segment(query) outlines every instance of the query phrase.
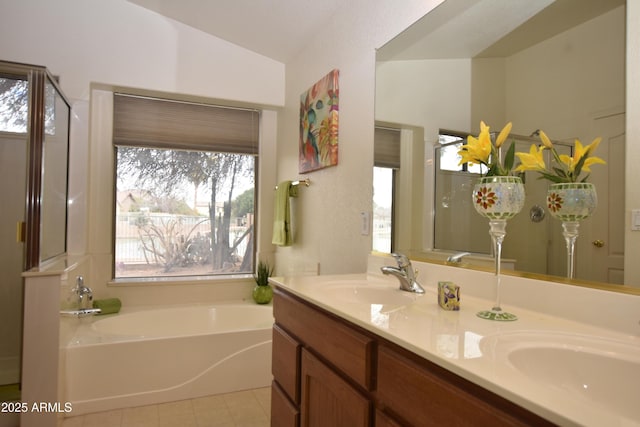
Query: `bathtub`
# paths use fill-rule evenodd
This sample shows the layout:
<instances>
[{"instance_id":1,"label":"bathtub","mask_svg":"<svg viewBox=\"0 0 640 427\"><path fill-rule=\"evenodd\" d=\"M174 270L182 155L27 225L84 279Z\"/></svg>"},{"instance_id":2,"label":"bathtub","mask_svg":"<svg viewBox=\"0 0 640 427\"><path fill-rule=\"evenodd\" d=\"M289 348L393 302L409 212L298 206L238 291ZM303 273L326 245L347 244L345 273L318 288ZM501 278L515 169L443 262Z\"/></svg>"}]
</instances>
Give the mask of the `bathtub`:
<instances>
[{"instance_id":1,"label":"bathtub","mask_svg":"<svg viewBox=\"0 0 640 427\"><path fill-rule=\"evenodd\" d=\"M261 306L246 302L205 305L167 307L148 309L124 309L119 314L99 316L89 319L74 319L82 322L66 347L66 378L65 385L66 401L72 404L73 410L67 416L74 416L86 413L186 399L209 395L269 386L271 382L271 359L273 314L271 305Z\"/></svg>"}]
</instances>

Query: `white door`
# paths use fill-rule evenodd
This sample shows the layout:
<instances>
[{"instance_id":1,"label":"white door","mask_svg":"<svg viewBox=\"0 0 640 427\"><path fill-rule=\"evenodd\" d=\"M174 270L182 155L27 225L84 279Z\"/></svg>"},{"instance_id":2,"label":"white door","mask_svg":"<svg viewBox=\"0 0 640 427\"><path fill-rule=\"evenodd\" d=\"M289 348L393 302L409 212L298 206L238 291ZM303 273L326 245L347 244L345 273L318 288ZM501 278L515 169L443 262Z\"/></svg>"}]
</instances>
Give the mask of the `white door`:
<instances>
[{"instance_id":1,"label":"white door","mask_svg":"<svg viewBox=\"0 0 640 427\"><path fill-rule=\"evenodd\" d=\"M583 273L581 277L590 280L620 284L624 283L624 239L625 149L625 112L618 112L594 118L593 134L602 136L602 141L595 154L607 162L607 165L594 165L589 180L596 186L598 197L598 207L590 221L590 229L581 245L584 256L578 261L582 267ZM587 144L592 141L582 141Z\"/></svg>"}]
</instances>

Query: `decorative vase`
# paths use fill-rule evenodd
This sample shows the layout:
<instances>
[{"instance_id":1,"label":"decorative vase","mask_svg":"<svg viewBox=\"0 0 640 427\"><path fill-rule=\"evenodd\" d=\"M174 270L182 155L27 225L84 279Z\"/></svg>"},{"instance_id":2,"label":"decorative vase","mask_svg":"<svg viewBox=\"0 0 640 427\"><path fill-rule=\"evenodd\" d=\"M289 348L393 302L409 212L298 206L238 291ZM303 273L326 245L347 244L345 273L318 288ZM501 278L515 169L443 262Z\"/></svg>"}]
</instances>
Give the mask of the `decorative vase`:
<instances>
[{"instance_id":1,"label":"decorative vase","mask_svg":"<svg viewBox=\"0 0 640 427\"><path fill-rule=\"evenodd\" d=\"M591 216L597 207L597 195L595 186L590 183L559 183L550 185L547 194L547 206L551 215L556 218L562 221L563 235L565 239L567 251L567 278L574 278L574 269L575 243L578 237L580 221Z\"/></svg>"},{"instance_id":2,"label":"decorative vase","mask_svg":"<svg viewBox=\"0 0 640 427\"><path fill-rule=\"evenodd\" d=\"M259 304L268 304L272 299L273 295L273 291L270 285L256 285L253 290L252 295L255 302Z\"/></svg>"},{"instance_id":3,"label":"decorative vase","mask_svg":"<svg viewBox=\"0 0 640 427\"><path fill-rule=\"evenodd\" d=\"M489 310L478 311L477 316L484 319L500 321L512 321L517 320L517 316L503 311L500 305L501 256L503 239L506 235L507 220L515 216L522 209L525 199L524 185L519 177L505 176L482 177L475 186L472 195L475 209L478 213L489 218L489 231L492 241L495 263L495 289L496 297L494 306Z\"/></svg>"}]
</instances>

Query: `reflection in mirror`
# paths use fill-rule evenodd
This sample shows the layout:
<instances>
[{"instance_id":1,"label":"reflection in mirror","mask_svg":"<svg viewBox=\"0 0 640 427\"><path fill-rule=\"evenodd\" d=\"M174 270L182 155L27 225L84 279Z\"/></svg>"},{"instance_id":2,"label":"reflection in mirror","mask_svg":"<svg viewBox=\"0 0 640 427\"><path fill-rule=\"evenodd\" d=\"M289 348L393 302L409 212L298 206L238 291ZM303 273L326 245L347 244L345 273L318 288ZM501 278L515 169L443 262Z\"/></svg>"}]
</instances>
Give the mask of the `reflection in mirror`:
<instances>
[{"instance_id":1,"label":"reflection in mirror","mask_svg":"<svg viewBox=\"0 0 640 427\"><path fill-rule=\"evenodd\" d=\"M400 155L401 133L400 129L388 127L376 126L374 133L373 207L373 219L372 224L373 250L385 253L392 253L395 249L393 227L393 215L395 203L395 190L396 176L400 167Z\"/></svg>"},{"instance_id":2,"label":"reflection in mirror","mask_svg":"<svg viewBox=\"0 0 640 427\"><path fill-rule=\"evenodd\" d=\"M489 252L485 223L480 229L482 242L470 235L454 235L463 226L476 230L462 219L454 220L451 214L473 215L469 195L468 205L441 194L435 178L440 154L439 130L444 128L477 134L481 119L498 131L511 120L514 134L530 135L540 128L554 140L570 143L577 139L587 145L597 136L604 137L596 155L607 159L607 166L593 170L589 179L598 189L598 208L592 217L582 222L577 247L577 279L613 283L623 283L624 245L625 24L626 9L624 0L601 1L597 0L515 1L504 2L447 0L377 52L376 77L376 122L401 123L398 127L424 130L424 156L415 161L416 146L402 145L400 172L411 176L402 182L427 183L422 192L405 198L398 192L394 229L396 250L415 254L423 258L446 259L452 251ZM516 218L527 232L519 236L510 229L504 248L514 247L516 253L512 254L517 270L564 276L564 248L549 244L549 239L540 238L534 249L531 239L541 237L535 232L538 227L547 227L556 240L562 241L558 221L545 214L540 222L531 221L531 208L540 216L539 208L547 209L542 195L531 201ZM473 250L457 245L442 255L433 250L447 232L452 240L473 241ZM447 204L449 225L435 225L443 204ZM526 179L537 183L544 194L549 183L531 174ZM460 193L466 184L450 182L451 192ZM478 22L492 22L488 29L485 33L476 31ZM517 150L528 151L528 139ZM405 161L411 163L411 172L405 171ZM542 260L533 262L531 251ZM404 151L407 147L413 150L410 156ZM605 242L601 248L591 242Z\"/></svg>"},{"instance_id":3,"label":"reflection in mirror","mask_svg":"<svg viewBox=\"0 0 640 427\"><path fill-rule=\"evenodd\" d=\"M472 200L472 190L480 175L479 164L469 167L465 164L459 165L460 158L457 153L467 136L457 142L450 142L435 147L434 164L435 177L434 210L434 249L455 252L465 252L493 256L491 240L487 230L487 220L475 212ZM526 198L522 212L509 220L507 228L509 238L504 241L512 243L503 246L502 256L503 267L535 273L565 276L566 250L560 222L545 214L541 220L534 221L528 213L538 208L546 209L545 200L548 183L530 175L524 180ZM516 143L516 152L528 152L531 144L539 144L539 138L516 135L512 135L507 139ZM571 154L571 146L555 140L554 145L559 154ZM442 131L439 140L449 140L454 135L465 135L460 132ZM547 149L543 154L546 165L551 163L550 153Z\"/></svg>"}]
</instances>

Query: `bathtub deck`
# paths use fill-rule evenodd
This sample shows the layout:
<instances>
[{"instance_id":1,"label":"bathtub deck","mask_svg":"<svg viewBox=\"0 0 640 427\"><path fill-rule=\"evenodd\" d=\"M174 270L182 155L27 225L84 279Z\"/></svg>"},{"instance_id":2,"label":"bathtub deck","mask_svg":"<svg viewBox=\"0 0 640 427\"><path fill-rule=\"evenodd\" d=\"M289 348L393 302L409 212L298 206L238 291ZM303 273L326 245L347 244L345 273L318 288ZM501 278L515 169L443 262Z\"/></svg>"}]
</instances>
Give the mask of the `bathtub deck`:
<instances>
[{"instance_id":1,"label":"bathtub deck","mask_svg":"<svg viewBox=\"0 0 640 427\"><path fill-rule=\"evenodd\" d=\"M64 419L61 427L127 427L131 426L146 427L192 427L236 426L241 427L270 427L270 387L256 389L210 396L181 401L94 413Z\"/></svg>"}]
</instances>

